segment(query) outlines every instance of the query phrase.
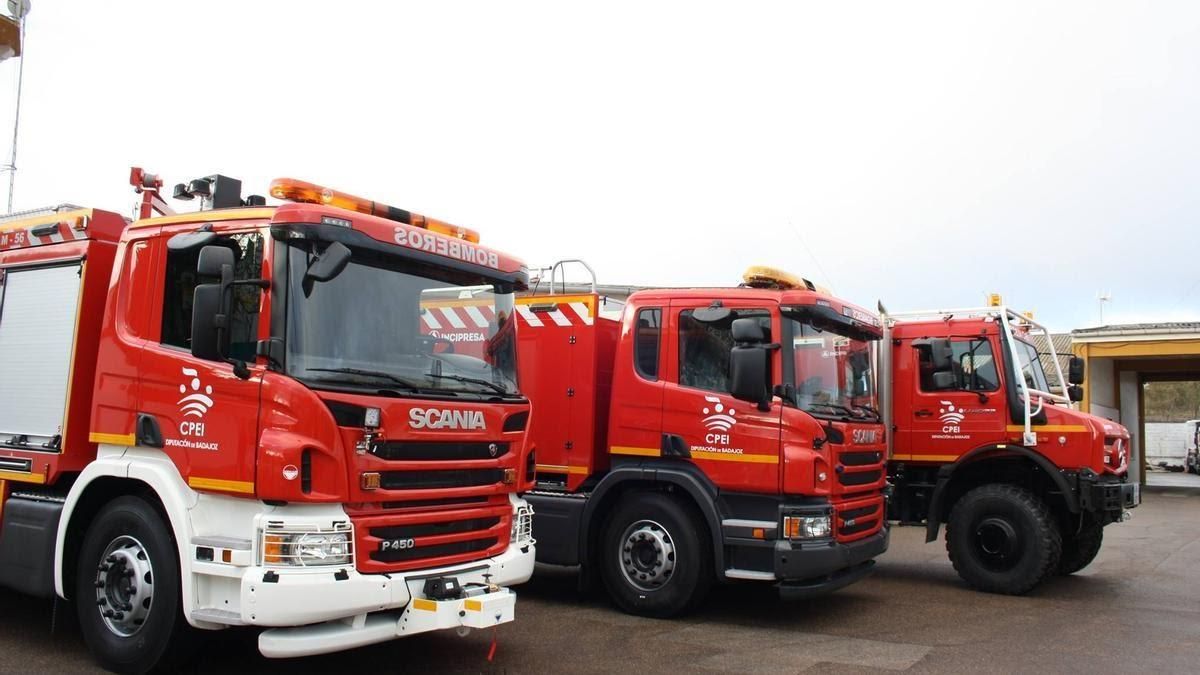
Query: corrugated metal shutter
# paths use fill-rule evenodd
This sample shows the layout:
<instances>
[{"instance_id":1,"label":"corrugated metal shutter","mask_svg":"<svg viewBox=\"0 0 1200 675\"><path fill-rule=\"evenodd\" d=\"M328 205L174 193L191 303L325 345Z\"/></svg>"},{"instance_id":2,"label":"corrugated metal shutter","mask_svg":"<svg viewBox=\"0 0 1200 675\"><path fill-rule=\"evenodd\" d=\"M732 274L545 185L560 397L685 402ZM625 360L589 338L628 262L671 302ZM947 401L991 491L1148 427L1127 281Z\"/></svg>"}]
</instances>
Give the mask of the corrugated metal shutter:
<instances>
[{"instance_id":1,"label":"corrugated metal shutter","mask_svg":"<svg viewBox=\"0 0 1200 675\"><path fill-rule=\"evenodd\" d=\"M43 443L60 434L65 412L80 281L80 264L76 261L70 265L29 269L8 269L0 290L0 436L27 435L31 444Z\"/></svg>"}]
</instances>

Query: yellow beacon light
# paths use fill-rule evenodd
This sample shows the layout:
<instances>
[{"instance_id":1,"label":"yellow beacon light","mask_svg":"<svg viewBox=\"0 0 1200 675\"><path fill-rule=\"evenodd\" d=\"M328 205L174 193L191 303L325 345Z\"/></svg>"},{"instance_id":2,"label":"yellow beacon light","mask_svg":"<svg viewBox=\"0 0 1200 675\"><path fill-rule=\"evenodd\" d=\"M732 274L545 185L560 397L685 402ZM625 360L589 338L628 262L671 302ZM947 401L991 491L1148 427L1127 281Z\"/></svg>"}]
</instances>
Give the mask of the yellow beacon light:
<instances>
[{"instance_id":1,"label":"yellow beacon light","mask_svg":"<svg viewBox=\"0 0 1200 675\"><path fill-rule=\"evenodd\" d=\"M999 307L1003 305L1002 295L998 293L989 293L987 297L988 301L988 306L993 307Z\"/></svg>"},{"instance_id":2,"label":"yellow beacon light","mask_svg":"<svg viewBox=\"0 0 1200 675\"><path fill-rule=\"evenodd\" d=\"M277 199L303 203L321 204L385 218L477 244L480 240L479 232L382 203L345 193L304 181L288 178L280 178L273 181L270 186L270 195Z\"/></svg>"},{"instance_id":3,"label":"yellow beacon light","mask_svg":"<svg viewBox=\"0 0 1200 675\"><path fill-rule=\"evenodd\" d=\"M765 266L750 266L743 275L743 284L747 287L783 290L799 289L812 291L828 295L833 295L829 290L815 284L809 280L776 268Z\"/></svg>"},{"instance_id":4,"label":"yellow beacon light","mask_svg":"<svg viewBox=\"0 0 1200 675\"><path fill-rule=\"evenodd\" d=\"M745 285L756 288L774 288L784 290L803 288L812 288L810 284L800 277L778 269L765 266L751 266L745 272L742 278Z\"/></svg>"}]
</instances>

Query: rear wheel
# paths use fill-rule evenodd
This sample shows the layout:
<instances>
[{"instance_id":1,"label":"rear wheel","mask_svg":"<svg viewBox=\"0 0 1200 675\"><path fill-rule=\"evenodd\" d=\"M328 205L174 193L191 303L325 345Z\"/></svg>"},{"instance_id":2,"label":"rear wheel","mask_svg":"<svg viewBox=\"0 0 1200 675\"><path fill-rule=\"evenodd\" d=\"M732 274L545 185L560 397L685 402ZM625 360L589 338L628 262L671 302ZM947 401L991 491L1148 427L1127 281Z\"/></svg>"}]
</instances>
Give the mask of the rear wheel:
<instances>
[{"instance_id":1,"label":"rear wheel","mask_svg":"<svg viewBox=\"0 0 1200 675\"><path fill-rule=\"evenodd\" d=\"M1050 573L1058 569L1063 546L1060 532L1047 506L1029 490L1014 485L988 484L971 490L956 503L950 515L946 535L946 544L949 557L960 577L975 588L988 592L1015 595L1023 594L1034 588Z\"/></svg>"},{"instance_id":2,"label":"rear wheel","mask_svg":"<svg viewBox=\"0 0 1200 675\"><path fill-rule=\"evenodd\" d=\"M140 498L127 496L112 501L100 511L86 533L79 553L74 596L81 632L92 654L105 669L126 673L143 673L158 669L172 669L187 657L191 630L181 613L179 563L173 542L164 520L152 506Z\"/></svg>"},{"instance_id":3,"label":"rear wheel","mask_svg":"<svg viewBox=\"0 0 1200 675\"><path fill-rule=\"evenodd\" d=\"M1068 534L1064 533L1062 555L1059 566L1058 573L1064 575L1069 575L1081 570L1092 562L1100 550L1103 539L1103 526L1090 515L1084 514L1082 526Z\"/></svg>"},{"instance_id":4,"label":"rear wheel","mask_svg":"<svg viewBox=\"0 0 1200 675\"><path fill-rule=\"evenodd\" d=\"M712 578L712 556L705 528L691 508L672 497L661 493L637 493L622 499L607 522L598 554L601 572L607 590L618 607L631 614L663 618L676 615L698 605L707 594Z\"/></svg>"}]
</instances>

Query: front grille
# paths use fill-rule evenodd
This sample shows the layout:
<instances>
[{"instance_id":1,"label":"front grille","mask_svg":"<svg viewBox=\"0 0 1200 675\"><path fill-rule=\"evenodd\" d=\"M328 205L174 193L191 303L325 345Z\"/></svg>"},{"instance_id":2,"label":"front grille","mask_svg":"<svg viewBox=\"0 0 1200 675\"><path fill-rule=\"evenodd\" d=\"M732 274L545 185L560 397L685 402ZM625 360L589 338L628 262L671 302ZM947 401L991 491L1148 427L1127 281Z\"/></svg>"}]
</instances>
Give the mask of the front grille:
<instances>
[{"instance_id":1,"label":"front grille","mask_svg":"<svg viewBox=\"0 0 1200 675\"><path fill-rule=\"evenodd\" d=\"M381 472L380 487L387 490L406 490L485 486L501 483L504 477L504 469L460 469L458 470L409 471L395 471Z\"/></svg>"},{"instance_id":2,"label":"front grille","mask_svg":"<svg viewBox=\"0 0 1200 675\"><path fill-rule=\"evenodd\" d=\"M873 514L878 510L878 505L869 505L863 507L848 509L839 513L839 517L845 520L854 519Z\"/></svg>"},{"instance_id":3,"label":"front grille","mask_svg":"<svg viewBox=\"0 0 1200 675\"><path fill-rule=\"evenodd\" d=\"M835 504L836 521L836 535L839 541L848 542L866 537L878 530L882 526L883 510L883 501L881 497L874 497L867 500L857 500L852 502Z\"/></svg>"},{"instance_id":4,"label":"front grille","mask_svg":"<svg viewBox=\"0 0 1200 675\"><path fill-rule=\"evenodd\" d=\"M384 573L438 567L476 560L499 554L509 545L513 521L512 508L508 501L487 506L471 506L449 511L409 511L363 516L357 519L356 525L359 571L366 573Z\"/></svg>"},{"instance_id":5,"label":"front grille","mask_svg":"<svg viewBox=\"0 0 1200 675\"><path fill-rule=\"evenodd\" d=\"M489 498L481 496L482 497L470 497L416 500L406 501L390 501L382 503L382 508L388 509L403 508L455 507L482 504L486 504Z\"/></svg>"},{"instance_id":6,"label":"front grille","mask_svg":"<svg viewBox=\"0 0 1200 675\"><path fill-rule=\"evenodd\" d=\"M406 549L372 552L370 556L375 561L387 563L397 563L426 558L458 555L483 551L495 545L497 540L493 538L458 542Z\"/></svg>"},{"instance_id":7,"label":"front grille","mask_svg":"<svg viewBox=\"0 0 1200 675\"><path fill-rule=\"evenodd\" d=\"M882 477L882 470L874 470L870 471L850 472L843 472L838 474L838 479L841 484L845 486L857 486L871 484L876 482Z\"/></svg>"},{"instance_id":8,"label":"front grille","mask_svg":"<svg viewBox=\"0 0 1200 675\"><path fill-rule=\"evenodd\" d=\"M882 453L879 451L867 451L865 452L847 452L841 453L838 457L840 463L846 466L860 466L876 464L882 461Z\"/></svg>"},{"instance_id":9,"label":"front grille","mask_svg":"<svg viewBox=\"0 0 1200 675\"><path fill-rule=\"evenodd\" d=\"M490 460L504 456L509 452L510 444L506 442L411 442L389 441L377 443L372 447L372 453L379 458L390 461L444 461L467 460Z\"/></svg>"},{"instance_id":10,"label":"front grille","mask_svg":"<svg viewBox=\"0 0 1200 675\"><path fill-rule=\"evenodd\" d=\"M491 517L445 522L429 523L389 527L379 527L371 529L371 536L377 537L381 539L403 539L435 535L457 534L474 530L485 530L495 526L500 522L500 517Z\"/></svg>"},{"instance_id":11,"label":"front grille","mask_svg":"<svg viewBox=\"0 0 1200 675\"><path fill-rule=\"evenodd\" d=\"M843 525L839 527L839 533L847 536L856 534L873 529L878 521L875 517L860 521L856 520L853 525Z\"/></svg>"}]
</instances>

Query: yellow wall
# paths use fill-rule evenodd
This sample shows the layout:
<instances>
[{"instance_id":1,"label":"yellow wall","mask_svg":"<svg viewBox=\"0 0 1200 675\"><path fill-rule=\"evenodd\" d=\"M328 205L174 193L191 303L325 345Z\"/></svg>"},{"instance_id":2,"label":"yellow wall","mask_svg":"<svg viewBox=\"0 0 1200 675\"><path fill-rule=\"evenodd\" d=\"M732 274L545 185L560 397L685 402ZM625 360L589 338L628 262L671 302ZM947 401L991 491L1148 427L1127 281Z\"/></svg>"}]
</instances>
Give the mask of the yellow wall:
<instances>
[{"instance_id":1,"label":"yellow wall","mask_svg":"<svg viewBox=\"0 0 1200 675\"><path fill-rule=\"evenodd\" d=\"M1126 341L1073 343L1072 350L1074 354L1087 360L1087 372L1091 373L1093 365L1092 359L1125 359L1153 357L1164 358L1200 356L1200 339ZM1090 386L1085 386L1081 410L1089 410L1091 402Z\"/></svg>"}]
</instances>

